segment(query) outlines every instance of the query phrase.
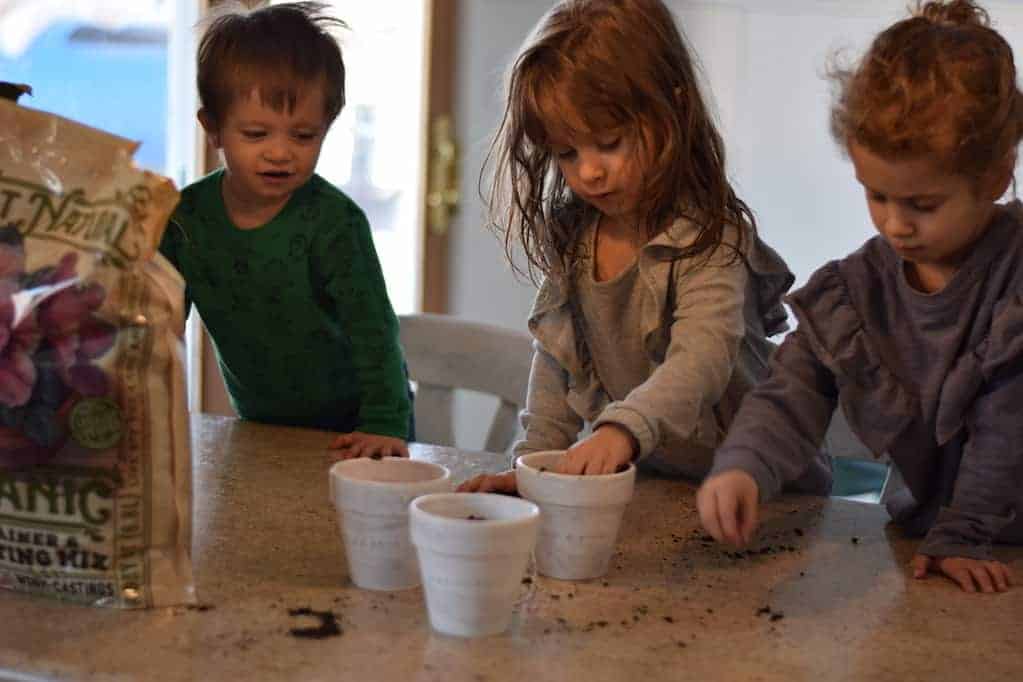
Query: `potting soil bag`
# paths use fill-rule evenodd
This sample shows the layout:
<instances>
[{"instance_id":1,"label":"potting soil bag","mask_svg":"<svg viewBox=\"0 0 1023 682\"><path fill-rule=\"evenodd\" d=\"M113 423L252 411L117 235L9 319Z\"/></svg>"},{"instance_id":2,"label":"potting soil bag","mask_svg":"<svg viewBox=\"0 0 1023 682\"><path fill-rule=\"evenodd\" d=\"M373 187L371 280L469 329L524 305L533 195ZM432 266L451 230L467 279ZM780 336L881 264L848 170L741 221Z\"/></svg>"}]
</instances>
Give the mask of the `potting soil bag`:
<instances>
[{"instance_id":1,"label":"potting soil bag","mask_svg":"<svg viewBox=\"0 0 1023 682\"><path fill-rule=\"evenodd\" d=\"M183 328L183 284L176 271L155 250L178 195L171 181L133 166L136 143L0 98L0 587L99 606L139 608L194 601L190 557L191 509L191 467L181 332Z\"/></svg>"}]
</instances>

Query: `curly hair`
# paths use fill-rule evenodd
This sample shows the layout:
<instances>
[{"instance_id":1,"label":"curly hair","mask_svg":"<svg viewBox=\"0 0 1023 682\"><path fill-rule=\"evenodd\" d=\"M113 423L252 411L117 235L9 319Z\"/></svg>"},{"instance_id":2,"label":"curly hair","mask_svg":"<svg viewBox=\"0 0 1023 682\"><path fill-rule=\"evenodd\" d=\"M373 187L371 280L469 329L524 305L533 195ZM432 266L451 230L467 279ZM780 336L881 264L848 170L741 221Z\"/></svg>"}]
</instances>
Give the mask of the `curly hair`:
<instances>
[{"instance_id":1,"label":"curly hair","mask_svg":"<svg viewBox=\"0 0 1023 682\"><path fill-rule=\"evenodd\" d=\"M896 160L930 158L945 170L977 180L993 165L1013 157L1023 132L1023 95L1017 87L1013 52L1005 39L990 27L988 14L971 0L917 2L911 17L900 21L878 35L858 65L852 69L833 69L830 75L838 88L831 115L831 132L837 143L845 149L854 142L885 158Z\"/></svg>"},{"instance_id":2,"label":"curly hair","mask_svg":"<svg viewBox=\"0 0 1023 682\"><path fill-rule=\"evenodd\" d=\"M344 22L325 13L326 4L318 2L296 2L249 10L239 3L226 3L207 18L205 31L199 44L197 62L197 82L201 105L219 124L234 98L257 90L263 102L278 110L293 109L303 86L314 83L323 83L327 122L333 122L345 104L345 68L340 46L329 30L348 27Z\"/></svg>"},{"instance_id":3,"label":"curly hair","mask_svg":"<svg viewBox=\"0 0 1023 682\"><path fill-rule=\"evenodd\" d=\"M480 177L482 196L487 172L493 170L488 200L491 228L504 237L506 256L514 269L536 283L539 277L568 276L579 261L581 228L594 222L599 212L573 194L560 172L549 142L560 134L591 136L620 126L640 131L638 156L642 161L644 194L637 209L646 240L665 230L675 218L686 216L699 224L699 235L684 255L711 254L722 242L727 225L739 226L737 244L729 244L738 256L756 225L751 209L735 194L725 174L725 147L701 95L694 61L671 13L660 0L564 0L546 13L525 42L508 75L506 107ZM515 245L522 246L528 263L525 271L516 264Z\"/></svg>"}]
</instances>

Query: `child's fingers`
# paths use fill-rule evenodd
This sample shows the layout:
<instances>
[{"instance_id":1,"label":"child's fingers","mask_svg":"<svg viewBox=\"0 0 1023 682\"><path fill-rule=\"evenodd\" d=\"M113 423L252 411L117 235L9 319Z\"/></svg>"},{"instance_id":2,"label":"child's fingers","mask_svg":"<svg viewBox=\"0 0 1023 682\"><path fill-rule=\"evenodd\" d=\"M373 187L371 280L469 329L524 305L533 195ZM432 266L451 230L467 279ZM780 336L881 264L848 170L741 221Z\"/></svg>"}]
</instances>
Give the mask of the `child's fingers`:
<instances>
[{"instance_id":1,"label":"child's fingers","mask_svg":"<svg viewBox=\"0 0 1023 682\"><path fill-rule=\"evenodd\" d=\"M367 449L365 444L359 440L353 439L344 450L344 459L352 459L367 456L370 454Z\"/></svg>"},{"instance_id":2,"label":"child's fingers","mask_svg":"<svg viewBox=\"0 0 1023 682\"><path fill-rule=\"evenodd\" d=\"M408 458L410 455L407 444L403 442L399 442L399 443L394 449L394 456Z\"/></svg>"},{"instance_id":3,"label":"child's fingers","mask_svg":"<svg viewBox=\"0 0 1023 682\"><path fill-rule=\"evenodd\" d=\"M1007 591L1011 584L1008 569L1005 565L1000 562L994 561L989 563L988 570L993 582L996 591L1001 592Z\"/></svg>"},{"instance_id":4,"label":"child's fingers","mask_svg":"<svg viewBox=\"0 0 1023 682\"><path fill-rule=\"evenodd\" d=\"M930 567L931 559L929 556L919 554L914 556L911 562L911 565L913 569L913 577L916 579L921 579L926 578Z\"/></svg>"},{"instance_id":5,"label":"child's fingers","mask_svg":"<svg viewBox=\"0 0 1023 682\"><path fill-rule=\"evenodd\" d=\"M982 563L980 564L971 566L969 571L975 583L979 588L982 593L992 593L996 591L995 582L992 575L989 571L988 565Z\"/></svg>"},{"instance_id":6,"label":"child's fingers","mask_svg":"<svg viewBox=\"0 0 1023 682\"><path fill-rule=\"evenodd\" d=\"M484 475L476 476L464 482L456 488L456 492L463 492L467 493L478 492L482 493L491 492L503 493L508 492L515 492L514 478L513 474L509 483L508 475Z\"/></svg>"},{"instance_id":7,"label":"child's fingers","mask_svg":"<svg viewBox=\"0 0 1023 682\"><path fill-rule=\"evenodd\" d=\"M945 571L946 575L959 585L962 590L969 593L975 593L977 590L970 572L965 566L954 566Z\"/></svg>"},{"instance_id":8,"label":"child's fingers","mask_svg":"<svg viewBox=\"0 0 1023 682\"><path fill-rule=\"evenodd\" d=\"M993 592L1004 592L1010 588L1005 582L997 569L998 561L985 561L978 565L974 565L972 571L974 580L980 588L980 591L989 594Z\"/></svg>"},{"instance_id":9,"label":"child's fingers","mask_svg":"<svg viewBox=\"0 0 1023 682\"><path fill-rule=\"evenodd\" d=\"M347 445L336 446L332 445L330 449L327 451L330 456L336 460L343 460L351 458L351 447Z\"/></svg>"},{"instance_id":10,"label":"child's fingers","mask_svg":"<svg viewBox=\"0 0 1023 682\"><path fill-rule=\"evenodd\" d=\"M749 498L744 496L740 498L740 509L741 519L740 532L743 547L750 544L758 524L758 500Z\"/></svg>"},{"instance_id":11,"label":"child's fingers","mask_svg":"<svg viewBox=\"0 0 1023 682\"><path fill-rule=\"evenodd\" d=\"M478 492L484 476L478 475L462 483L456 488L456 492L462 492L466 493L473 492Z\"/></svg>"},{"instance_id":12,"label":"child's fingers","mask_svg":"<svg viewBox=\"0 0 1023 682\"><path fill-rule=\"evenodd\" d=\"M571 475L580 475L584 473L586 463L586 459L575 456L571 451L561 457L555 469L556 473Z\"/></svg>"},{"instance_id":13,"label":"child's fingers","mask_svg":"<svg viewBox=\"0 0 1023 682\"><path fill-rule=\"evenodd\" d=\"M702 488L699 492L697 501L698 511L704 528L716 541L720 542L724 539L718 518L716 494L714 489Z\"/></svg>"},{"instance_id":14,"label":"child's fingers","mask_svg":"<svg viewBox=\"0 0 1023 682\"><path fill-rule=\"evenodd\" d=\"M517 483L514 471L509 471L503 473L484 477L483 487L481 492L491 492L500 494L517 495Z\"/></svg>"},{"instance_id":15,"label":"child's fingers","mask_svg":"<svg viewBox=\"0 0 1023 682\"><path fill-rule=\"evenodd\" d=\"M718 494L716 497L717 504L716 505L718 522L724 537L730 544L737 546L742 545L738 524L738 513L741 508L737 505L734 496Z\"/></svg>"},{"instance_id":16,"label":"child's fingers","mask_svg":"<svg viewBox=\"0 0 1023 682\"><path fill-rule=\"evenodd\" d=\"M330 445L330 449L341 449L351 445L354 441L354 436L350 433L338 435Z\"/></svg>"},{"instance_id":17,"label":"child's fingers","mask_svg":"<svg viewBox=\"0 0 1023 682\"><path fill-rule=\"evenodd\" d=\"M517 494L517 483L514 472L507 472L505 473L496 475L489 477L490 491L503 494Z\"/></svg>"}]
</instances>

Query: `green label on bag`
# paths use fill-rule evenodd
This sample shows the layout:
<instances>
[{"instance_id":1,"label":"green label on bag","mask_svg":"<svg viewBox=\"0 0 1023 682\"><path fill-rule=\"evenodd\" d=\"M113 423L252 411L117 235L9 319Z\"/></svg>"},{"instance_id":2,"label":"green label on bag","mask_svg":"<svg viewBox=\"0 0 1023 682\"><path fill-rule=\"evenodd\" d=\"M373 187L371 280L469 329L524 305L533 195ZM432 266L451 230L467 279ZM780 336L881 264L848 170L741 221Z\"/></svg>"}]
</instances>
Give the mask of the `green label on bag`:
<instances>
[{"instance_id":1,"label":"green label on bag","mask_svg":"<svg viewBox=\"0 0 1023 682\"><path fill-rule=\"evenodd\" d=\"M71 411L69 418L69 425L73 439L82 446L92 449L104 449L112 447L120 441L122 434L122 421L119 406L113 401L106 398L87 398L78 402Z\"/></svg>"}]
</instances>

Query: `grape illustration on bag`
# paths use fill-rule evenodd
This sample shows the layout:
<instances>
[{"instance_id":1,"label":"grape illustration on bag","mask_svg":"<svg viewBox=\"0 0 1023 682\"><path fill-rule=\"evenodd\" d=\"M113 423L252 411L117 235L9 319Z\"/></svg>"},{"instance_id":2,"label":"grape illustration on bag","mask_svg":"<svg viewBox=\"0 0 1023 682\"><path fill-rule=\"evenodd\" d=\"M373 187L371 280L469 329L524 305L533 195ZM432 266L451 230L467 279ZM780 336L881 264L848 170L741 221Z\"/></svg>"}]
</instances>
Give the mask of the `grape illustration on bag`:
<instances>
[{"instance_id":1,"label":"grape illustration on bag","mask_svg":"<svg viewBox=\"0 0 1023 682\"><path fill-rule=\"evenodd\" d=\"M24 272L24 241L14 226L0 226L0 449L0 466L24 466L52 461L71 433L70 413L77 403L91 399L102 400L109 410L116 410L116 402L111 400L112 383L104 369L95 363L113 347L117 329L95 315L105 298L105 291L100 284L81 284L76 276L77 253L65 253L56 264L30 272ZM80 442L89 438L88 430L83 428L75 438L83 447L106 443ZM112 432L107 438L115 438L120 435ZM84 408L78 407L76 413L81 414Z\"/></svg>"},{"instance_id":2,"label":"grape illustration on bag","mask_svg":"<svg viewBox=\"0 0 1023 682\"><path fill-rule=\"evenodd\" d=\"M140 608L195 601L191 570L191 461L181 333L183 326L183 281L155 249L179 196L170 180L134 167L131 159L137 144L81 124L0 99L0 588L100 606Z\"/></svg>"}]
</instances>

